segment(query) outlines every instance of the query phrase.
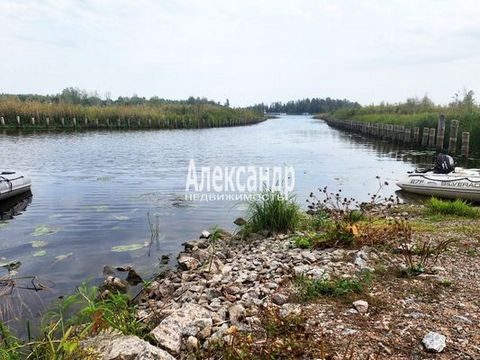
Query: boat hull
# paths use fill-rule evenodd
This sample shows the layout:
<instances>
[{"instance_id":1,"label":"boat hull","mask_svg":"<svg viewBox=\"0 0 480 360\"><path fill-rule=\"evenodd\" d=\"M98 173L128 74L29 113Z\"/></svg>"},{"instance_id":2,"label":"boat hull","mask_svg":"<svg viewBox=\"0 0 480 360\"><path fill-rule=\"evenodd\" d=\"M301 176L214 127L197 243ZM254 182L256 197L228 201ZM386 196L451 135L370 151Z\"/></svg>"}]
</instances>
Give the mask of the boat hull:
<instances>
[{"instance_id":1,"label":"boat hull","mask_svg":"<svg viewBox=\"0 0 480 360\"><path fill-rule=\"evenodd\" d=\"M31 183L30 179L21 175L11 172L6 173L0 173L0 201L16 196L23 193L29 192L31 189Z\"/></svg>"},{"instance_id":2,"label":"boat hull","mask_svg":"<svg viewBox=\"0 0 480 360\"><path fill-rule=\"evenodd\" d=\"M421 195L452 199L463 199L478 202L480 202L480 176L462 176L462 174L447 175L435 174L430 174L414 174L410 175L404 180L397 182L397 185L404 191Z\"/></svg>"}]
</instances>

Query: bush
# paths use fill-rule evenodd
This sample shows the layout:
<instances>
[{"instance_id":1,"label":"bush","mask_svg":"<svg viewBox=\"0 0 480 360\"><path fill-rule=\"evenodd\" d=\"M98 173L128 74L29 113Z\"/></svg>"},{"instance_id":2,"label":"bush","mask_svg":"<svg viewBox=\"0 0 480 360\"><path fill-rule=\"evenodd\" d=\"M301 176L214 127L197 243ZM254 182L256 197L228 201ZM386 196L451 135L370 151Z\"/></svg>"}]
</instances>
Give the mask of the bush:
<instances>
[{"instance_id":1,"label":"bush","mask_svg":"<svg viewBox=\"0 0 480 360\"><path fill-rule=\"evenodd\" d=\"M297 227L300 219L300 211L293 196L285 198L279 191L265 190L259 200L254 201L249 204L248 213L248 219L245 228L248 232L253 232L266 231L269 233L285 233L290 231L294 231Z\"/></svg>"},{"instance_id":2,"label":"bush","mask_svg":"<svg viewBox=\"0 0 480 360\"><path fill-rule=\"evenodd\" d=\"M437 215L454 215L456 216L473 218L479 216L479 212L477 208L473 207L463 200L458 199L454 201L442 200L435 198L430 198L426 203L427 210L430 214Z\"/></svg>"}]
</instances>

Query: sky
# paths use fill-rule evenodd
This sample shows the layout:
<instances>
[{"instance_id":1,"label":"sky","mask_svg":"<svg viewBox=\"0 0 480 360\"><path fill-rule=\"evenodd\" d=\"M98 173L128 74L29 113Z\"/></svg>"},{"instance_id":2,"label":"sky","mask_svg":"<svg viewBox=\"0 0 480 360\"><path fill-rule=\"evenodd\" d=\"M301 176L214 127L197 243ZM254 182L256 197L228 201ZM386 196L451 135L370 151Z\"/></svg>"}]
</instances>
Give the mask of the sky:
<instances>
[{"instance_id":1,"label":"sky","mask_svg":"<svg viewBox=\"0 0 480 360\"><path fill-rule=\"evenodd\" d=\"M364 104L402 101L409 97L427 95L437 103L448 103L455 92L470 88L480 95L480 3L475 0L382 0L158 0L0 0L0 93L28 93L53 94L71 86L117 97L133 95L183 99L189 96L203 96L223 102L228 98L233 106L240 106L311 97L347 98Z\"/></svg>"}]
</instances>

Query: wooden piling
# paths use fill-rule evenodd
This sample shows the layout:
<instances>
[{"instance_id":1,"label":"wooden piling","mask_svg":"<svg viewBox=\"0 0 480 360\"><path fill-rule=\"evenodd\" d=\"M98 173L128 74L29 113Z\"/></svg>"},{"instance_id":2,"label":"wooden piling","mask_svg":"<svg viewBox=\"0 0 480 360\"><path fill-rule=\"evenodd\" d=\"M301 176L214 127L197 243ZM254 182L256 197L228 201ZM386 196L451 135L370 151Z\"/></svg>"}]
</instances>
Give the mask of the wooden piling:
<instances>
[{"instance_id":1,"label":"wooden piling","mask_svg":"<svg viewBox=\"0 0 480 360\"><path fill-rule=\"evenodd\" d=\"M415 144L418 144L420 140L420 128L418 127L414 127L414 131L413 138L414 138L413 140Z\"/></svg>"},{"instance_id":2,"label":"wooden piling","mask_svg":"<svg viewBox=\"0 0 480 360\"><path fill-rule=\"evenodd\" d=\"M461 153L464 157L468 157L469 151L470 132L462 132L462 138L461 149Z\"/></svg>"},{"instance_id":3,"label":"wooden piling","mask_svg":"<svg viewBox=\"0 0 480 360\"><path fill-rule=\"evenodd\" d=\"M21 125L21 120L20 116L16 116L17 124L18 127L22 126Z\"/></svg>"},{"instance_id":4,"label":"wooden piling","mask_svg":"<svg viewBox=\"0 0 480 360\"><path fill-rule=\"evenodd\" d=\"M404 142L405 132L405 127L402 125L398 125L398 141L399 143Z\"/></svg>"},{"instance_id":5,"label":"wooden piling","mask_svg":"<svg viewBox=\"0 0 480 360\"><path fill-rule=\"evenodd\" d=\"M95 127L98 128L99 126L99 120L97 119L95 119Z\"/></svg>"},{"instance_id":6,"label":"wooden piling","mask_svg":"<svg viewBox=\"0 0 480 360\"><path fill-rule=\"evenodd\" d=\"M429 147L435 147L435 137L436 129L434 128L430 128L429 131L429 144L428 142Z\"/></svg>"},{"instance_id":7,"label":"wooden piling","mask_svg":"<svg viewBox=\"0 0 480 360\"><path fill-rule=\"evenodd\" d=\"M448 151L453 154L456 152L458 134L459 122L458 120L452 120L451 122L450 131L450 135L449 142Z\"/></svg>"},{"instance_id":8,"label":"wooden piling","mask_svg":"<svg viewBox=\"0 0 480 360\"><path fill-rule=\"evenodd\" d=\"M73 126L74 127L76 128L77 126L77 122L75 117L74 116L72 120Z\"/></svg>"},{"instance_id":9,"label":"wooden piling","mask_svg":"<svg viewBox=\"0 0 480 360\"><path fill-rule=\"evenodd\" d=\"M110 126L110 122L108 117L106 120L106 124L109 129Z\"/></svg>"},{"instance_id":10,"label":"wooden piling","mask_svg":"<svg viewBox=\"0 0 480 360\"><path fill-rule=\"evenodd\" d=\"M88 126L88 119L86 116L84 119L84 124L87 129Z\"/></svg>"},{"instance_id":11,"label":"wooden piling","mask_svg":"<svg viewBox=\"0 0 480 360\"><path fill-rule=\"evenodd\" d=\"M1 126L5 126L5 120L3 116L1 117L0 118L0 124Z\"/></svg>"},{"instance_id":12,"label":"wooden piling","mask_svg":"<svg viewBox=\"0 0 480 360\"><path fill-rule=\"evenodd\" d=\"M444 115L440 115L440 116L438 120L437 129L436 148L439 150L443 150L444 146L445 131L446 125L446 121Z\"/></svg>"},{"instance_id":13,"label":"wooden piling","mask_svg":"<svg viewBox=\"0 0 480 360\"><path fill-rule=\"evenodd\" d=\"M120 128L121 126L121 119L119 118L117 118L117 128Z\"/></svg>"},{"instance_id":14,"label":"wooden piling","mask_svg":"<svg viewBox=\"0 0 480 360\"><path fill-rule=\"evenodd\" d=\"M46 127L48 128L50 124L50 120L48 116L45 120Z\"/></svg>"},{"instance_id":15,"label":"wooden piling","mask_svg":"<svg viewBox=\"0 0 480 360\"><path fill-rule=\"evenodd\" d=\"M64 127L65 127L65 120L62 116L61 121L61 126Z\"/></svg>"},{"instance_id":16,"label":"wooden piling","mask_svg":"<svg viewBox=\"0 0 480 360\"><path fill-rule=\"evenodd\" d=\"M410 143L411 141L411 130L412 129L408 128L404 130L404 143Z\"/></svg>"},{"instance_id":17,"label":"wooden piling","mask_svg":"<svg viewBox=\"0 0 480 360\"><path fill-rule=\"evenodd\" d=\"M31 125L34 126L35 126L35 117L32 117L31 120Z\"/></svg>"},{"instance_id":18,"label":"wooden piling","mask_svg":"<svg viewBox=\"0 0 480 360\"><path fill-rule=\"evenodd\" d=\"M425 127L424 127L422 131L422 140L421 145L423 146L427 146L428 144L429 132L429 128Z\"/></svg>"},{"instance_id":19,"label":"wooden piling","mask_svg":"<svg viewBox=\"0 0 480 360\"><path fill-rule=\"evenodd\" d=\"M151 124L152 122L150 118L148 120L148 127L151 128Z\"/></svg>"}]
</instances>

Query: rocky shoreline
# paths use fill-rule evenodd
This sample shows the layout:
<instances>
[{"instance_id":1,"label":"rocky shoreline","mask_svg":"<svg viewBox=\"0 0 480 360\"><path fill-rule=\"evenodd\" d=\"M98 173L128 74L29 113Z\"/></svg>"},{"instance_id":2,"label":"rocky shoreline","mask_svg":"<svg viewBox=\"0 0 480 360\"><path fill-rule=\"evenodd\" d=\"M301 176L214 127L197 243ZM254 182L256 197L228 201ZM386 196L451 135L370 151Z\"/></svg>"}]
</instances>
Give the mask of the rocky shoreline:
<instances>
[{"instance_id":1,"label":"rocky shoreline","mask_svg":"<svg viewBox=\"0 0 480 360\"><path fill-rule=\"evenodd\" d=\"M282 235L253 234L246 239L224 232L214 245L205 231L200 239L187 242L178 257L178 268L166 272L149 284L136 299L138 319L150 327L149 342L136 337L117 334L103 334L83 342L83 346L101 353L103 359L185 359L218 358L219 351L215 344L232 345L239 334L257 333L262 326L262 317L265 311L274 311L279 319L302 318L302 329L308 334L308 343L318 347L316 355L302 358L344 359L343 354L351 350L359 360L375 355L380 359L424 359L428 358L451 359L475 359L480 353L480 347L474 343L480 337L474 330L480 320L478 300L469 300L460 292L464 302L448 297L449 287L442 287L453 277L448 266L459 266L450 260L434 269L434 273L422 275L413 280L391 278L390 269L403 266L401 259L388 255L388 269L380 268L387 254L376 248L365 246L359 249L330 248L322 249L303 249L293 246L292 239L296 234ZM354 294L340 300L328 297L312 302L300 302L295 292L295 279L302 278L316 280L341 279L357 279L362 272L373 274L379 279L365 292ZM446 306L450 309L449 328L438 318ZM469 289L477 294L477 289Z\"/></svg>"}]
</instances>

